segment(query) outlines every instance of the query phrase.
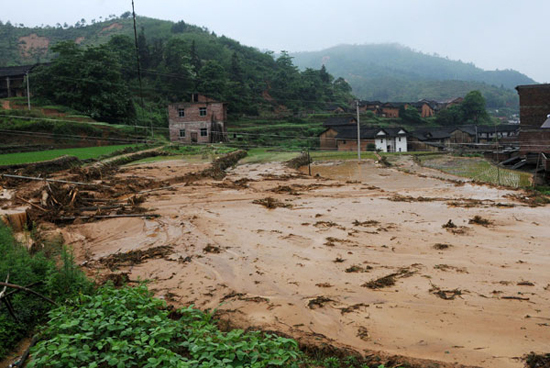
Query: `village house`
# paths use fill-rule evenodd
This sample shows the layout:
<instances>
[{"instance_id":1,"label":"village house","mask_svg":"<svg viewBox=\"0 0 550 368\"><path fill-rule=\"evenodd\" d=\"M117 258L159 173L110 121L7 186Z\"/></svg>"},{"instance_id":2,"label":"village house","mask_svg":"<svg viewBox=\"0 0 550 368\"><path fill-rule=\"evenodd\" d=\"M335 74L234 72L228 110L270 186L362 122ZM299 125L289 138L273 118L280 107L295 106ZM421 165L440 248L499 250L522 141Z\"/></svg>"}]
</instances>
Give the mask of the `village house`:
<instances>
[{"instance_id":1,"label":"village house","mask_svg":"<svg viewBox=\"0 0 550 368\"><path fill-rule=\"evenodd\" d=\"M360 139L361 151L371 151L378 150L384 152L407 152L407 140L408 132L401 128L372 128L360 127ZM336 133L335 140L337 151L357 151L357 126L337 126L332 128Z\"/></svg>"},{"instance_id":2,"label":"village house","mask_svg":"<svg viewBox=\"0 0 550 368\"><path fill-rule=\"evenodd\" d=\"M384 152L407 152L408 145L407 144L407 137L409 134L405 129L401 128L384 128L378 130L375 137L375 142L376 150Z\"/></svg>"},{"instance_id":3,"label":"village house","mask_svg":"<svg viewBox=\"0 0 550 368\"><path fill-rule=\"evenodd\" d=\"M383 103L379 101L359 101L359 112L366 112L371 111L375 115L380 117L395 118L399 118L400 116L399 111L401 107L406 108L412 107L416 108L422 118L435 116L435 108L429 102L421 101L412 103L404 102L387 102Z\"/></svg>"},{"instance_id":4,"label":"village house","mask_svg":"<svg viewBox=\"0 0 550 368\"><path fill-rule=\"evenodd\" d=\"M0 67L0 98L21 97L26 96L26 82L25 78L27 75L36 65L25 65L23 66Z\"/></svg>"},{"instance_id":5,"label":"village house","mask_svg":"<svg viewBox=\"0 0 550 368\"><path fill-rule=\"evenodd\" d=\"M357 127L348 127L343 126L339 127L334 128L337 132L335 139L336 145L338 151L357 151ZM375 137L378 129L367 129L364 127L360 127L360 145L361 151L375 151Z\"/></svg>"},{"instance_id":6,"label":"village house","mask_svg":"<svg viewBox=\"0 0 550 368\"><path fill-rule=\"evenodd\" d=\"M340 128L348 127L352 127L356 130L357 121L355 117L351 115L343 115L341 116L331 117L326 120L323 125L326 129L319 135L320 141L320 150L337 150L338 148L336 140L336 137L341 129Z\"/></svg>"},{"instance_id":7,"label":"village house","mask_svg":"<svg viewBox=\"0 0 550 368\"><path fill-rule=\"evenodd\" d=\"M168 105L170 140L174 142L189 143L213 143L225 141L227 133L226 129L227 113L227 103L219 102L199 94L193 94L190 102L180 102Z\"/></svg>"},{"instance_id":8,"label":"village house","mask_svg":"<svg viewBox=\"0 0 550 368\"><path fill-rule=\"evenodd\" d=\"M429 129L415 130L409 137L408 141L409 151L430 151L435 152L448 149L450 146L451 133L455 128L440 128L438 129Z\"/></svg>"},{"instance_id":9,"label":"village house","mask_svg":"<svg viewBox=\"0 0 550 368\"><path fill-rule=\"evenodd\" d=\"M463 145L473 145L476 143L489 143L493 142L498 138L503 143L515 143L519 134L519 126L516 124L502 124L498 125L458 126L424 129L414 131L409 138L409 150L418 151L434 151L450 149L452 147L457 148Z\"/></svg>"}]
</instances>

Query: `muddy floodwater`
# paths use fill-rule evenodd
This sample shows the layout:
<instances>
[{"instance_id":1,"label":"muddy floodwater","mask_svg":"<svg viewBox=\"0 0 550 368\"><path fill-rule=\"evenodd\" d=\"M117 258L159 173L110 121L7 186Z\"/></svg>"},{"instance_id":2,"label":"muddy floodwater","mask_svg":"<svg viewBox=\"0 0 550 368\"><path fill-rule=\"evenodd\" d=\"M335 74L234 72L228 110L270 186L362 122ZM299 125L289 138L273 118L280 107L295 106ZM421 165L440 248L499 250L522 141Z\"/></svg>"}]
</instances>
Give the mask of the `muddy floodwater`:
<instances>
[{"instance_id":1,"label":"muddy floodwater","mask_svg":"<svg viewBox=\"0 0 550 368\"><path fill-rule=\"evenodd\" d=\"M312 164L313 178L275 163L236 166L223 181L204 180L150 193L143 205L161 216L155 219L120 218L64 227L61 234L76 251L78 260L92 277L103 277L110 274L125 274L131 281L148 279L155 295L180 306L193 304L202 309L217 308L220 316L234 326L280 331L312 344L328 343L366 353L376 353L437 361L443 366L522 367L521 356L532 351L548 353L550 349L550 207L531 207L510 197L517 192L459 182L456 177L417 167L410 159L404 158L390 168L378 166L371 160ZM175 169L173 162L128 169L125 174L170 177ZM153 256L119 264L110 256L136 250L148 250Z\"/></svg>"}]
</instances>

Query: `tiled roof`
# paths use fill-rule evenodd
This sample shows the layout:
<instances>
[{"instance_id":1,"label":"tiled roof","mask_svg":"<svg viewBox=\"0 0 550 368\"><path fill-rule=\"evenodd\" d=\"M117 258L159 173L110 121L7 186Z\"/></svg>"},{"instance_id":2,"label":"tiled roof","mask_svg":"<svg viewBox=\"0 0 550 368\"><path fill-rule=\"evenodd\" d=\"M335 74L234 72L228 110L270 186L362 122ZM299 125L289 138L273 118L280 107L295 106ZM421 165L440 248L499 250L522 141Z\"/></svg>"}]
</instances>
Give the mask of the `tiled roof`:
<instances>
[{"instance_id":1,"label":"tiled roof","mask_svg":"<svg viewBox=\"0 0 550 368\"><path fill-rule=\"evenodd\" d=\"M345 127L341 126L332 128L338 132L336 139L357 139L357 126L349 127ZM361 139L374 139L379 129L374 129L361 127L360 136Z\"/></svg>"},{"instance_id":2,"label":"tiled roof","mask_svg":"<svg viewBox=\"0 0 550 368\"><path fill-rule=\"evenodd\" d=\"M343 116L331 117L326 120L323 124L323 126L327 127L340 126L351 125L355 125L357 120L354 116L350 115L345 115Z\"/></svg>"},{"instance_id":3,"label":"tiled roof","mask_svg":"<svg viewBox=\"0 0 550 368\"><path fill-rule=\"evenodd\" d=\"M20 76L25 74L29 71L33 69L36 65L23 65L23 66L1 67L0 68L0 78L10 77L15 76Z\"/></svg>"}]
</instances>

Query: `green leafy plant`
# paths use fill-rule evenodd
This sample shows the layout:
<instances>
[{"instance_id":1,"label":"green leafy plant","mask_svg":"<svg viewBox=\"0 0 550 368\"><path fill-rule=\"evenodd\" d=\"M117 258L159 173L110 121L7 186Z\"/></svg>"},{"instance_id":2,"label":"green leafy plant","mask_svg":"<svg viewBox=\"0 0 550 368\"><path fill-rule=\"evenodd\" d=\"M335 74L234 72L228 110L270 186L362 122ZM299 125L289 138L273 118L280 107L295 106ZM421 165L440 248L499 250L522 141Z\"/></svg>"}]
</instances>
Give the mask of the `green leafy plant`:
<instances>
[{"instance_id":1,"label":"green leafy plant","mask_svg":"<svg viewBox=\"0 0 550 368\"><path fill-rule=\"evenodd\" d=\"M93 296L81 295L73 305L63 306L49 313L51 318L43 333L44 339L36 345L32 352L34 358L28 367L69 367L73 366L102 367L112 366L123 367L269 367L274 366L297 367L302 355L294 340L259 332L244 332L240 330L233 330L227 333L221 332L213 322L212 316L190 307L182 309L172 314L161 300L152 298L145 285L134 288L115 289L111 286L101 287Z\"/></svg>"},{"instance_id":2,"label":"green leafy plant","mask_svg":"<svg viewBox=\"0 0 550 368\"><path fill-rule=\"evenodd\" d=\"M9 228L0 224L0 280L5 281L9 277L9 282L17 285L28 286L33 290L41 294L49 297L59 302L72 297L78 293L91 291L91 284L74 264L72 254L59 245L48 245L48 249L54 249L47 258L45 252L40 252L34 255L29 254L26 248L15 241ZM15 321L2 303L0 307L0 355L1 359L22 338L39 323L44 321L47 313L51 309L51 305L34 296L22 292L18 292L9 297L16 315L19 321Z\"/></svg>"}]
</instances>

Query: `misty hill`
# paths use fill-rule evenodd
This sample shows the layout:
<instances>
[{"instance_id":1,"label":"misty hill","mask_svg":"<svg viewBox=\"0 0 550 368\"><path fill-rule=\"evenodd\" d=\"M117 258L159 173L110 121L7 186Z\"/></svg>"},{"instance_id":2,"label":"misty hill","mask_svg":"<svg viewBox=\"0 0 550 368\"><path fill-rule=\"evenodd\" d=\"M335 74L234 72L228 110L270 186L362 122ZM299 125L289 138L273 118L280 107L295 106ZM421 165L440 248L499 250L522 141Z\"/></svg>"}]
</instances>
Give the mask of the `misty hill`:
<instances>
[{"instance_id":1,"label":"misty hill","mask_svg":"<svg viewBox=\"0 0 550 368\"><path fill-rule=\"evenodd\" d=\"M518 100L514 87L521 84L531 84L536 82L522 73L512 70L485 71L471 63L451 60L434 55L428 55L397 44L372 44L368 45L341 45L317 52L302 52L292 54L295 64L301 68L318 67L324 64L330 73L346 79L351 85L355 94L364 99L390 101L413 101L424 98L441 99L462 96L469 91L476 89L481 90L487 100L489 106L496 107L510 105L517 106Z\"/></svg>"}]
</instances>

